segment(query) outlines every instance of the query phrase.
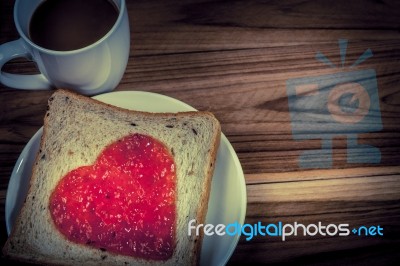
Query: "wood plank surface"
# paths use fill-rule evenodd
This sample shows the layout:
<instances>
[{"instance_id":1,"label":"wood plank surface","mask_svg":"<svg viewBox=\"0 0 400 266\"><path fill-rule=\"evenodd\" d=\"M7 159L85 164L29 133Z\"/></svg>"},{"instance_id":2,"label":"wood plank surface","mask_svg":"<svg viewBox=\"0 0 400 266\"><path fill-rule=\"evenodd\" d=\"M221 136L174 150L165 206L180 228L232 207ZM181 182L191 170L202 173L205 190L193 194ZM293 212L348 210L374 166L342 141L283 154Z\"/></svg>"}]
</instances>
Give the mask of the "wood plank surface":
<instances>
[{"instance_id":1,"label":"wood plank surface","mask_svg":"<svg viewBox=\"0 0 400 266\"><path fill-rule=\"evenodd\" d=\"M131 49L127 68L123 78L116 90L137 90L155 92L170 96L185 102L200 110L212 111L221 123L224 132L238 155L245 174L247 194L247 223L301 222L307 224L322 221L328 223L348 223L354 226L381 224L385 231L384 237L293 237L284 242L277 238L259 237L247 242L243 236L228 264L280 264L285 263L331 265L395 265L400 259L400 93L400 1L361 1L310 1L306 0L274 1L221 1L201 0L141 1L127 0L131 34ZM299 157L302 152L321 148L320 134L316 134L314 139L294 140L287 91L287 80L337 74L344 75L352 70L375 70L383 129L375 132L359 132L359 142L377 147L381 153L380 164L360 164L347 162L348 153L345 135L340 132L333 139L333 166L329 169L304 169L299 166ZM0 246L6 239L4 216L7 186L14 165L22 149L37 130L42 126L47 100L52 91L28 91L16 90L0 85ZM0 44L19 38L12 17L14 0L0 1ZM7 64L2 70L14 73L37 73L34 63L19 59ZM371 49L373 56L354 68L349 68L366 49ZM338 39L348 39L346 59L342 67ZM332 68L315 59L317 51L323 53L336 67Z\"/></svg>"}]
</instances>

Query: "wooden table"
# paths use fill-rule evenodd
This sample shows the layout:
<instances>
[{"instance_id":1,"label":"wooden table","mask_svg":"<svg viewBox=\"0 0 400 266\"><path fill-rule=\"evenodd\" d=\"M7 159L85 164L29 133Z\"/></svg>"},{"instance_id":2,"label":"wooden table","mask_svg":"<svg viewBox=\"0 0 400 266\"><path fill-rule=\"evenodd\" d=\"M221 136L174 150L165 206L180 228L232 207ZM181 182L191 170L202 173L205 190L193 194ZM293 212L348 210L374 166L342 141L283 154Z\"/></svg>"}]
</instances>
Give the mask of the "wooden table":
<instances>
[{"instance_id":1,"label":"wooden table","mask_svg":"<svg viewBox=\"0 0 400 266\"><path fill-rule=\"evenodd\" d=\"M384 236L355 236L339 237L305 236L290 237L284 242L276 237L256 237L249 242L242 237L228 264L292 263L297 264L342 264L373 265L394 264L400 260L400 19L400 2L396 1L316 1L176 1L128 1L131 32L131 52L125 75L116 90L141 90L159 93L179 99L198 109L212 111L222 124L222 128L238 155L244 170L247 187L247 223L275 223L279 221L286 223L348 223L351 227L379 225L384 228ZM377 147L381 153L381 163L347 163L346 137L340 135L333 138L333 166L326 169L305 169L299 165L299 157L303 151L321 148L321 139L295 140L292 131L286 82L291 79L337 74L341 77L350 71L375 69L383 129L376 132L359 132L359 142ZM50 91L19 91L0 85L0 245L4 244L7 236L4 221L7 186L14 165L22 149L42 124ZM0 1L0 44L18 38L12 16L13 1ZM36 71L32 63L16 59L2 69L15 73L32 73ZM321 110L292 110L292 114L325 115L326 100L314 98L322 103ZM353 68L349 68L368 47L373 51L373 57ZM338 39L348 39L346 60L342 68ZM338 67L332 68L315 59L318 50ZM318 133L328 136L322 127ZM317 121L311 119L310 126Z\"/></svg>"}]
</instances>

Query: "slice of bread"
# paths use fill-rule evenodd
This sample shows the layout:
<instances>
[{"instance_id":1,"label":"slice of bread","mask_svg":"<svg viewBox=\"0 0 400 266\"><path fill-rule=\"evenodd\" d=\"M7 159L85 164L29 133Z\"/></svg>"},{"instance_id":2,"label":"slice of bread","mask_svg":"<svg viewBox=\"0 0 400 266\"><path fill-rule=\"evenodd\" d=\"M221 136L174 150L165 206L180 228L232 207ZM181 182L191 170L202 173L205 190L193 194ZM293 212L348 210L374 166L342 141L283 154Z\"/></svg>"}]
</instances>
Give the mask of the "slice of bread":
<instances>
[{"instance_id":1,"label":"slice of bread","mask_svg":"<svg viewBox=\"0 0 400 266\"><path fill-rule=\"evenodd\" d=\"M39 151L33 168L29 191L23 207L15 223L11 234L3 249L4 255L23 261L47 264L74 265L190 265L199 264L202 236L188 235L188 222L192 219L196 219L197 223L204 223L207 210L211 183L220 136L220 124L210 112L158 113L149 113L125 110L64 90L57 90L48 101L48 109L44 121L44 130ZM175 246L172 257L165 261L144 259L122 255L70 241L55 227L49 208L49 198L59 181L70 171L81 166L91 165L106 146L128 135L136 133L151 136L165 145L174 159L176 167L176 225Z\"/></svg>"}]
</instances>

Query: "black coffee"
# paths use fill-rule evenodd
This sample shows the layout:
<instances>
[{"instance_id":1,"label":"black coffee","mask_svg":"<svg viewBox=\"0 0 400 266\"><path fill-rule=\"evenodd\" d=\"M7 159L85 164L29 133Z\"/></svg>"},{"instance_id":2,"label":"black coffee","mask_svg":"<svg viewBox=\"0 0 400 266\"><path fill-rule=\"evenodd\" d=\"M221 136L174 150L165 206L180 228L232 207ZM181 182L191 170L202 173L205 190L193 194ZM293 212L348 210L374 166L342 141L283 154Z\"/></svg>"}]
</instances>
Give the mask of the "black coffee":
<instances>
[{"instance_id":1,"label":"black coffee","mask_svg":"<svg viewBox=\"0 0 400 266\"><path fill-rule=\"evenodd\" d=\"M118 17L118 10L114 3L109 0L46 0L38 6L33 15L30 22L29 33L31 40L38 45L48 49L60 51L66 51L79 49L94 43L105 35L114 25Z\"/></svg>"}]
</instances>

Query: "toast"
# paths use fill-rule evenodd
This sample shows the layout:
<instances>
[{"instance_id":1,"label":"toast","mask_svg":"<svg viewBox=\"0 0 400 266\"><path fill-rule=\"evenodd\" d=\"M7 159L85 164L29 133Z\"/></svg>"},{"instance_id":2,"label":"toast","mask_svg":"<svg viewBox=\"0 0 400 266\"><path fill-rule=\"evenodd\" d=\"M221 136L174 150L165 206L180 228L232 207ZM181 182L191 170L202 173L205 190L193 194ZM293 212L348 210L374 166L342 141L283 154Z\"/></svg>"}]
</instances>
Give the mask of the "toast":
<instances>
[{"instance_id":1,"label":"toast","mask_svg":"<svg viewBox=\"0 0 400 266\"><path fill-rule=\"evenodd\" d=\"M4 255L23 261L46 264L67 265L83 264L88 265L193 265L199 263L202 240L202 236L188 235L188 222L193 218L198 223L203 223L207 212L210 189L221 132L219 122L210 112L150 113L127 110L113 106L64 90L57 90L49 99L47 112L44 119L44 129L38 154L33 168L28 195L3 250ZM104 149L127 136L137 136L149 137L161 143L173 158L175 165L175 216L172 255L166 259L157 259L127 255L94 246L89 242L84 244L73 241L59 230L52 216L50 200L62 178L75 169L83 166L94 165L97 159Z\"/></svg>"}]
</instances>

